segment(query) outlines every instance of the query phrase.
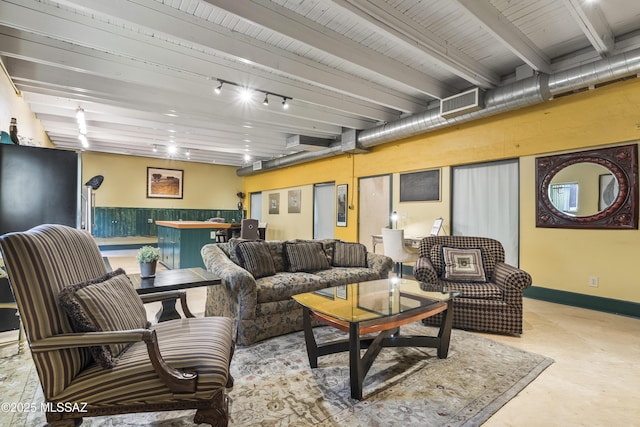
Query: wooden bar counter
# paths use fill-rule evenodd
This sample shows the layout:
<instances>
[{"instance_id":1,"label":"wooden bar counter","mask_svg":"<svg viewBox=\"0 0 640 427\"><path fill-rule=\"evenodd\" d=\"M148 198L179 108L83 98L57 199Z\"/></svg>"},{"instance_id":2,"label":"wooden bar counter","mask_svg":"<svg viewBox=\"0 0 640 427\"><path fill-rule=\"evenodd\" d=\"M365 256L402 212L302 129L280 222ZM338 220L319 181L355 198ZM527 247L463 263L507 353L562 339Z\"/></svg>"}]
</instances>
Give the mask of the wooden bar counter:
<instances>
[{"instance_id":1,"label":"wooden bar counter","mask_svg":"<svg viewBox=\"0 0 640 427\"><path fill-rule=\"evenodd\" d=\"M158 246L160 250L160 261L167 269L190 268L198 267L205 268L200 252L203 245L216 242L216 232L221 229L227 230L227 240L230 238L233 231L240 228L240 223L220 223L204 221L155 221L158 228Z\"/></svg>"}]
</instances>

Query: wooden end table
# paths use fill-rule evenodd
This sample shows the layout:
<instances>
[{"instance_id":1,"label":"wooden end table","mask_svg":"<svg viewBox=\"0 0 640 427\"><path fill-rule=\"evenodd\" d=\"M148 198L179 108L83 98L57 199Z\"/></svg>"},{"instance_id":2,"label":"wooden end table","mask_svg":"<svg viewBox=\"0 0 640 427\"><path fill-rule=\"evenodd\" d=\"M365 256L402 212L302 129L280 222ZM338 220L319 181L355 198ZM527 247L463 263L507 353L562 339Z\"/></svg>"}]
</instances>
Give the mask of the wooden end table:
<instances>
[{"instance_id":1,"label":"wooden end table","mask_svg":"<svg viewBox=\"0 0 640 427\"><path fill-rule=\"evenodd\" d=\"M210 272L201 268L190 268L186 269L161 270L157 271L155 277L145 278L141 278L140 274L132 274L128 275L132 282L137 293L141 295L161 292L166 291L181 290L204 286L217 285L221 283L221 279L217 276ZM162 306L155 317L158 322L181 318L175 307L176 300L162 301Z\"/></svg>"}]
</instances>

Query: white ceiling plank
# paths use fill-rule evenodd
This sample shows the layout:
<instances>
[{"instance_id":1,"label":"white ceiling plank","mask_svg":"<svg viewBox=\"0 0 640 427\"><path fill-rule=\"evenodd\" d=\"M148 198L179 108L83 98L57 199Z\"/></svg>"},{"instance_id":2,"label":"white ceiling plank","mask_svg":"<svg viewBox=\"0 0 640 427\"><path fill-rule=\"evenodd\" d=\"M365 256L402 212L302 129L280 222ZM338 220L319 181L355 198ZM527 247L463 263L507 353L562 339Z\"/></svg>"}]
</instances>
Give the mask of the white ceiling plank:
<instances>
[{"instance_id":1,"label":"white ceiling plank","mask_svg":"<svg viewBox=\"0 0 640 427\"><path fill-rule=\"evenodd\" d=\"M257 77L260 73L255 70L246 71L247 64L225 62L222 58L213 58L197 51L174 44L168 47L159 40L128 32L119 28L111 28L106 24L93 21L89 18L76 14L71 14L63 9L40 7L36 10L0 2L0 24L51 37L54 33L57 38L73 41L74 45L86 46L93 51L84 54L97 56L102 52L102 57L114 63L108 68L118 70L121 64L134 62L145 65L152 74L147 74L146 80L158 73L170 71L189 74L205 83L207 77L216 77L240 83L250 82L255 87L277 93L315 105L324 105L332 107L339 111L362 115L376 121L389 121L399 118L399 113L359 100L324 89L285 79L269 73L262 73L262 77ZM57 40L53 39L40 42L54 44ZM126 79L128 75L124 74L119 78Z\"/></svg>"},{"instance_id":2,"label":"white ceiling plank","mask_svg":"<svg viewBox=\"0 0 640 427\"><path fill-rule=\"evenodd\" d=\"M598 54L604 57L610 55L614 48L614 35L599 7L596 2L591 2L587 4L579 0L563 0L564 3Z\"/></svg>"},{"instance_id":3,"label":"white ceiling plank","mask_svg":"<svg viewBox=\"0 0 640 427\"><path fill-rule=\"evenodd\" d=\"M510 22L487 0L452 0L457 3L472 16L491 34L508 48L523 61L535 70L546 73L551 72L550 59L539 49L515 26Z\"/></svg>"},{"instance_id":4,"label":"white ceiling plank","mask_svg":"<svg viewBox=\"0 0 640 427\"><path fill-rule=\"evenodd\" d=\"M138 4L130 1L114 0L107 2L100 0L69 0L62 3L79 6L140 25L207 48L219 51L227 55L248 60L252 63L280 73L292 76L307 82L381 105L407 113L422 111L427 108L426 104L397 93L392 93L378 85L365 81L357 76L313 62L307 59L225 28L215 27L212 23L183 14L172 8L151 0L142 0Z\"/></svg>"},{"instance_id":5,"label":"white ceiling plank","mask_svg":"<svg viewBox=\"0 0 640 427\"><path fill-rule=\"evenodd\" d=\"M444 68L474 85L488 89L497 86L501 78L495 73L477 61L445 42L426 28L420 26L382 0L331 0L335 3L346 9L402 42L421 52Z\"/></svg>"},{"instance_id":6,"label":"white ceiling plank","mask_svg":"<svg viewBox=\"0 0 640 427\"><path fill-rule=\"evenodd\" d=\"M211 4L250 22L292 38L336 57L400 82L409 87L435 98L442 98L455 93L453 89L427 75L367 48L306 18L296 14L285 8L264 0L256 0L248 2L240 2L236 0L203 0Z\"/></svg>"},{"instance_id":7,"label":"white ceiling plank","mask_svg":"<svg viewBox=\"0 0 640 427\"><path fill-rule=\"evenodd\" d=\"M210 89L203 93L201 84L192 82L182 75L174 76L157 73L153 79L149 79L149 72L153 67L143 63L123 64L114 65L112 59L102 59L102 54L91 52L94 56L81 55L76 46L72 51L34 42L30 43L0 34L0 51L10 58L19 47L22 56L37 58L42 62L66 67L57 69L47 69L45 64L21 65L18 61L10 62L16 76L35 81L39 78L36 72L50 80L57 79L54 83L62 86L79 87L111 97L121 93L124 100L138 93L142 96L133 98L149 105L156 105L158 111L162 105L167 110L173 108L181 110L196 111L200 106L210 113L214 107L220 108L220 114L239 114L235 108L228 112L229 104L232 100L229 96L231 88L222 92L227 103L221 104L222 96L215 96ZM351 116L304 103L299 103L294 99L287 113L294 122L298 119L358 129L372 127L376 122L356 119ZM270 107L264 107L260 102L256 107L257 114L262 114L264 120L277 122L284 115L275 101ZM123 81L114 80L103 81L104 78L113 79L127 79ZM160 91L165 92L164 99L160 99ZM82 73L71 74L82 67ZM114 59L123 62L129 62L120 58ZM165 74L177 74L168 70ZM272 114L270 119L264 115ZM156 90L150 92L151 87ZM181 94L190 96L177 96Z\"/></svg>"}]
</instances>

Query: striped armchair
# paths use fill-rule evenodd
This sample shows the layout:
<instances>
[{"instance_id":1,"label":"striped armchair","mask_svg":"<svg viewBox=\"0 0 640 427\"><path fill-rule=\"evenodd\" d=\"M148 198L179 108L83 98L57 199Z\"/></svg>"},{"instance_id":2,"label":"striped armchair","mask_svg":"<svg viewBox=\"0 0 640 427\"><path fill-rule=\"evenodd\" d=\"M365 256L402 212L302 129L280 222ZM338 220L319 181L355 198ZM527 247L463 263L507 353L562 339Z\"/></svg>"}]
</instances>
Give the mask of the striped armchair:
<instances>
[{"instance_id":1,"label":"striped armchair","mask_svg":"<svg viewBox=\"0 0 640 427\"><path fill-rule=\"evenodd\" d=\"M233 351L232 320L223 317L189 318L170 321L151 326L146 320L143 301L136 295L124 271L108 273L98 247L90 234L63 225L41 225L26 232L6 234L0 237L0 247L45 398L55 410L62 405L69 412L46 412L46 418L50 426L76 426L86 417L137 412L150 412L184 409L197 409L193 422L221 426L228 425L228 410L225 389L232 385L229 367ZM153 294L159 298L180 297L186 309L184 292ZM78 332L79 325L84 324L67 307L75 307L83 317L85 328ZM124 316L132 326L116 327ZM95 356L101 352L109 352L108 362Z\"/></svg>"},{"instance_id":2,"label":"striped armchair","mask_svg":"<svg viewBox=\"0 0 640 427\"><path fill-rule=\"evenodd\" d=\"M524 271L505 263L504 249L499 241L490 238L461 236L431 236L420 240L419 257L414 266L414 276L425 290L438 290L457 291L462 294L453 302L453 327L478 331L518 335L522 333L522 291L531 285L531 276ZM439 325L440 317L436 316L425 320L428 324ZM456 260L463 267L456 271Z\"/></svg>"}]
</instances>

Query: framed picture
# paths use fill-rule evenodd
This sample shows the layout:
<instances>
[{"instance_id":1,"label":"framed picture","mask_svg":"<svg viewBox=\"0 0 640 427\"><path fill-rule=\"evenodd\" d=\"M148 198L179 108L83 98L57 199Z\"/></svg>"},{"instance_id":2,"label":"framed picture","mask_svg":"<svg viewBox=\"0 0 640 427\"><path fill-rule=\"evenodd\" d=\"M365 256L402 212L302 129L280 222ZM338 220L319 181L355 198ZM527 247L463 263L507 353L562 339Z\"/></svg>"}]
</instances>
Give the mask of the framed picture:
<instances>
[{"instance_id":1,"label":"framed picture","mask_svg":"<svg viewBox=\"0 0 640 427\"><path fill-rule=\"evenodd\" d=\"M440 169L431 170L416 172L400 174L400 202L423 201L440 201Z\"/></svg>"},{"instance_id":2,"label":"framed picture","mask_svg":"<svg viewBox=\"0 0 640 427\"><path fill-rule=\"evenodd\" d=\"M336 225L340 227L347 227L347 211L348 207L347 203L348 189L348 184L337 185L337 200L336 207L337 205Z\"/></svg>"},{"instance_id":3,"label":"framed picture","mask_svg":"<svg viewBox=\"0 0 640 427\"><path fill-rule=\"evenodd\" d=\"M598 211L600 212L606 209L615 201L618 196L619 192L619 185L617 180L613 174L600 174L599 177L599 192Z\"/></svg>"},{"instance_id":4,"label":"framed picture","mask_svg":"<svg viewBox=\"0 0 640 427\"><path fill-rule=\"evenodd\" d=\"M280 193L273 193L269 194L269 214L279 214L280 198Z\"/></svg>"},{"instance_id":5,"label":"framed picture","mask_svg":"<svg viewBox=\"0 0 640 427\"><path fill-rule=\"evenodd\" d=\"M147 167L147 198L162 198L183 199L183 183L184 171L182 170Z\"/></svg>"},{"instance_id":6,"label":"framed picture","mask_svg":"<svg viewBox=\"0 0 640 427\"><path fill-rule=\"evenodd\" d=\"M288 213L301 213L301 189L295 190L288 190Z\"/></svg>"}]
</instances>

